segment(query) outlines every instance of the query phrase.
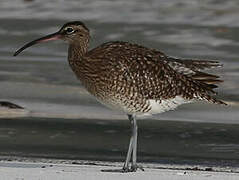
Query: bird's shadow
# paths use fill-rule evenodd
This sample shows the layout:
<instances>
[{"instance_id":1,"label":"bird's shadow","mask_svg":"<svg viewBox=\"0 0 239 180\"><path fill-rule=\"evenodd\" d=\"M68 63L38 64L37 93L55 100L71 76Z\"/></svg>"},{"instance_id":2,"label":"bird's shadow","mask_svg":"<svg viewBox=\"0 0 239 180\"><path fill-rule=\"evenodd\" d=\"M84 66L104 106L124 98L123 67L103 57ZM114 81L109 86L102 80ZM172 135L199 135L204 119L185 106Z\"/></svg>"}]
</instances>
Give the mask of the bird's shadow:
<instances>
[{"instance_id":1,"label":"bird's shadow","mask_svg":"<svg viewBox=\"0 0 239 180\"><path fill-rule=\"evenodd\" d=\"M134 171L130 171L124 170L123 168L121 169L102 169L101 172L110 172L113 173L111 172L116 173L125 173L132 172Z\"/></svg>"}]
</instances>

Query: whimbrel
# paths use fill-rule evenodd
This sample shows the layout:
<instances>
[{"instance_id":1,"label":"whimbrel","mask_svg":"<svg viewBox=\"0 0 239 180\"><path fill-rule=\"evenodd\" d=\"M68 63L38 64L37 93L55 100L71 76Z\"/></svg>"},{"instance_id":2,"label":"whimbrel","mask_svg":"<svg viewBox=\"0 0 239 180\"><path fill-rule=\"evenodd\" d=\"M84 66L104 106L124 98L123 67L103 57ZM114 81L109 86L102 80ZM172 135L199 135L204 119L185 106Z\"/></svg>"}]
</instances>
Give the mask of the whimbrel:
<instances>
[{"instance_id":1,"label":"whimbrel","mask_svg":"<svg viewBox=\"0 0 239 180\"><path fill-rule=\"evenodd\" d=\"M192 102L199 100L203 100L217 104L226 104L222 101L217 99L213 96L215 93L214 88L216 88L218 83L222 82L218 76L201 71L203 70L221 66L218 61L208 60L180 59L168 56L162 52L157 50L141 46L141 45L118 41L105 43L91 50L88 49L90 36L89 30L81 21L75 21L64 24L62 28L57 32L35 40L25 45L15 52L14 56L18 55L23 50L35 44L60 39L69 43L68 57L69 65L77 77L88 91L97 98L100 102L109 107L115 109L125 112L128 116L132 129L132 133L125 162L123 167L119 172L127 172L136 171L139 167L136 162L137 144L137 129L136 116L140 115L161 113L170 110L174 109L179 105Z\"/></svg>"}]
</instances>

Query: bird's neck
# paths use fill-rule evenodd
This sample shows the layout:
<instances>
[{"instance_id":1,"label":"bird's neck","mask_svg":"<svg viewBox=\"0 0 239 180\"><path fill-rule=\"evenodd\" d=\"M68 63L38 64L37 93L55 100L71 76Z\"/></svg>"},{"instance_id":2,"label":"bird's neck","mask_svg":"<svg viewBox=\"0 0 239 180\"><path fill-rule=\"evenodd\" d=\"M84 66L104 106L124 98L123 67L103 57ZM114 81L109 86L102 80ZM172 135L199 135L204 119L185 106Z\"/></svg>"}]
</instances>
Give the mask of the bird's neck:
<instances>
[{"instance_id":1,"label":"bird's neck","mask_svg":"<svg viewBox=\"0 0 239 180\"><path fill-rule=\"evenodd\" d=\"M90 87L91 85L92 78L90 77L91 73L90 74L91 68L89 69L90 66L88 66L89 63L86 57L86 53L88 52L88 43L83 44L77 43L79 44L71 44L69 45L68 54L68 58L69 64L71 68L77 77L78 78L79 78L86 88Z\"/></svg>"},{"instance_id":2,"label":"bird's neck","mask_svg":"<svg viewBox=\"0 0 239 180\"><path fill-rule=\"evenodd\" d=\"M73 43L69 45L68 52L68 58L69 62L74 61L78 61L82 60L86 53L87 53L89 45L88 46L88 41L84 42L78 43L73 44Z\"/></svg>"}]
</instances>

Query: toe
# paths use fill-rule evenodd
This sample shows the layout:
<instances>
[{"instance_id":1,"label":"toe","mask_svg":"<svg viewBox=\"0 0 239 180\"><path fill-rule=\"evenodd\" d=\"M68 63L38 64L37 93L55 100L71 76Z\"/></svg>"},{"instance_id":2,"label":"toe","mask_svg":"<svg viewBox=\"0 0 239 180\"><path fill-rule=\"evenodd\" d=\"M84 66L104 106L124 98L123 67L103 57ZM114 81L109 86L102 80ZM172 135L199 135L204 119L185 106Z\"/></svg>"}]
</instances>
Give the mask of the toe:
<instances>
[{"instance_id":1,"label":"toe","mask_svg":"<svg viewBox=\"0 0 239 180\"><path fill-rule=\"evenodd\" d=\"M136 172L138 168L139 169L141 169L139 170L144 171L143 167L138 165L132 165L131 168L131 172Z\"/></svg>"}]
</instances>

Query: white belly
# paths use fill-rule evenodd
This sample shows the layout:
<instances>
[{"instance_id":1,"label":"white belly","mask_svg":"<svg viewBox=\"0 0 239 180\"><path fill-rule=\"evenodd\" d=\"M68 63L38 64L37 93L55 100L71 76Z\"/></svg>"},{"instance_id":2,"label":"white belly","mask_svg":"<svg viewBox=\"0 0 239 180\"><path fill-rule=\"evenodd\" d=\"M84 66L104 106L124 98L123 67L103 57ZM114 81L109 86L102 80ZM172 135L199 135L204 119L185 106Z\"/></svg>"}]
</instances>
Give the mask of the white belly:
<instances>
[{"instance_id":1,"label":"white belly","mask_svg":"<svg viewBox=\"0 0 239 180\"><path fill-rule=\"evenodd\" d=\"M145 115L149 115L162 113L167 111L175 109L179 105L192 102L192 101L187 100L180 96L176 96L176 97L171 99L158 101L159 100L148 100L149 107L149 111L145 112L142 112L136 111L135 106L130 107L123 104L121 100L113 99L110 98L106 100L107 99L101 100L103 99L98 99L100 102L111 109L124 112L127 114L134 114L143 116Z\"/></svg>"},{"instance_id":2,"label":"white belly","mask_svg":"<svg viewBox=\"0 0 239 180\"><path fill-rule=\"evenodd\" d=\"M159 101L155 100L149 100L149 102L151 109L144 115L155 114L162 113L167 111L175 109L176 107L182 104L193 102L188 100L187 100L180 96L176 96L175 98L164 100Z\"/></svg>"}]
</instances>

